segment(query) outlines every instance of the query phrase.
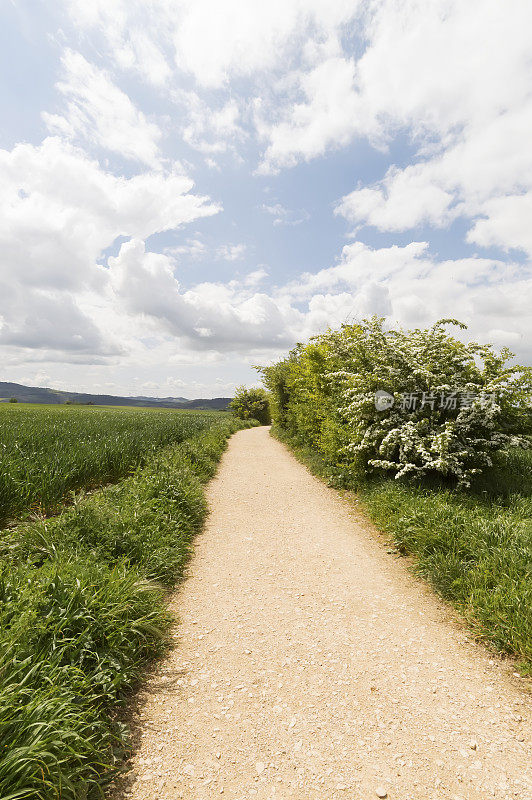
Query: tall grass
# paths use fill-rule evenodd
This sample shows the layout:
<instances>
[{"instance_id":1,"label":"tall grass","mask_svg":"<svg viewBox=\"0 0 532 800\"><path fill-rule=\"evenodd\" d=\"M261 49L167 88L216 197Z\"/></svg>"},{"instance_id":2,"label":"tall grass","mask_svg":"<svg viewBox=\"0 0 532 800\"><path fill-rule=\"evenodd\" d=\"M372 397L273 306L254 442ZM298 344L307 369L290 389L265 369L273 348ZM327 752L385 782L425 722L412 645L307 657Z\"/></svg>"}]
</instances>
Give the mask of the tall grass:
<instances>
[{"instance_id":1,"label":"tall grass","mask_svg":"<svg viewBox=\"0 0 532 800\"><path fill-rule=\"evenodd\" d=\"M342 484L342 488L354 489L378 527L392 536L401 552L414 556L417 572L431 582L435 589L462 612L475 631L501 651L519 657L524 671L532 673L532 451L512 450L500 454L494 467L479 477L470 491L460 491L445 484L444 480L415 482L397 481L390 477L360 480L354 485ZM316 453L301 442L277 430L276 435L293 449L312 471L336 485L336 478Z\"/></svg>"},{"instance_id":2,"label":"tall grass","mask_svg":"<svg viewBox=\"0 0 532 800\"><path fill-rule=\"evenodd\" d=\"M183 441L196 433L207 429L220 412L188 412L165 409L111 409L95 407L57 406L27 406L20 404L0 404L0 524L27 511L55 513L69 492L118 480L147 459L161 447Z\"/></svg>"},{"instance_id":3,"label":"tall grass","mask_svg":"<svg viewBox=\"0 0 532 800\"><path fill-rule=\"evenodd\" d=\"M437 591L461 610L477 632L502 651L521 658L525 671L532 671L532 453L517 450L501 455L496 466L479 479L471 492L459 492L440 485L404 484L389 479L371 482L359 488L359 492L370 514L380 528L390 533L401 550L415 557L418 572L430 581Z\"/></svg>"},{"instance_id":4,"label":"tall grass","mask_svg":"<svg viewBox=\"0 0 532 800\"><path fill-rule=\"evenodd\" d=\"M209 416L209 426L181 443L161 450L121 482L80 499L58 516L25 523L4 531L0 543L0 797L4 800L83 800L100 796L127 742L127 731L116 720L116 709L137 682L149 660L164 650L171 621L165 607L165 590L181 577L194 534L200 529L207 511L202 486L213 474L229 435L240 427L250 427L226 415Z\"/></svg>"}]
</instances>

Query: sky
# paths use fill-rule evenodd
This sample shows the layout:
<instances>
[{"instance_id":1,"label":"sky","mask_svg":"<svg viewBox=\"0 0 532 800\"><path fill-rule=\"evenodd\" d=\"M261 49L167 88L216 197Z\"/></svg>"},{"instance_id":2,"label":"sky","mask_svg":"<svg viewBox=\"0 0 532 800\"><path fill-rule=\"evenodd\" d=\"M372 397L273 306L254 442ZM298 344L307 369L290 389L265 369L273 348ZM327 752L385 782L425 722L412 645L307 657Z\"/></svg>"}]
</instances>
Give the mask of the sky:
<instances>
[{"instance_id":1,"label":"sky","mask_svg":"<svg viewBox=\"0 0 532 800\"><path fill-rule=\"evenodd\" d=\"M236 385L257 383L256 365L267 364L327 328L378 314L390 324L421 328L451 316L469 325L464 337L509 347L523 364L532 362L532 4L527 0L198 0L0 0L0 380L72 390L133 395L203 397L231 395Z\"/></svg>"}]
</instances>

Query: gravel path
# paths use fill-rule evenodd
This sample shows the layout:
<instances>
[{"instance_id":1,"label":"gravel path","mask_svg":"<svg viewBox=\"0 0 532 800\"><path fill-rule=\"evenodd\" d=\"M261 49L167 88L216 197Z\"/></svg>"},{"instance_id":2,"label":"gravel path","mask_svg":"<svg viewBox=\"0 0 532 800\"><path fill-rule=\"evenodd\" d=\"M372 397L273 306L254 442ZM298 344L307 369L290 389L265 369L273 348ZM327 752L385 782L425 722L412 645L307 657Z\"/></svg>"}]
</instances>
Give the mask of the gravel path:
<instances>
[{"instance_id":1,"label":"gravel path","mask_svg":"<svg viewBox=\"0 0 532 800\"><path fill-rule=\"evenodd\" d=\"M467 631L426 587L408 573L404 561L393 555L349 503L308 473L263 427L236 433L209 490L211 512L205 532L198 538L188 577L171 605L180 618L175 648L158 668L139 700L139 745L129 773L115 797L137 800L210 800L221 795L234 800L296 798L302 800L388 796L389 800L443 799L532 798L532 762L530 696L512 670L468 639Z\"/></svg>"}]
</instances>

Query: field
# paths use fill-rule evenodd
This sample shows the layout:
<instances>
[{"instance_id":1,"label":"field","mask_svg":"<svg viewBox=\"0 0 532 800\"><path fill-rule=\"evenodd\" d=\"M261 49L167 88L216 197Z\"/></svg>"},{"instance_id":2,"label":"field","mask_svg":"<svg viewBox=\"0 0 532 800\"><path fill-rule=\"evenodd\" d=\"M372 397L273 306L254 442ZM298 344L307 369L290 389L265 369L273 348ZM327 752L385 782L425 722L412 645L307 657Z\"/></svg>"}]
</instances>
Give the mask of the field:
<instances>
[{"instance_id":1,"label":"field","mask_svg":"<svg viewBox=\"0 0 532 800\"><path fill-rule=\"evenodd\" d=\"M164 651L171 620L165 608L165 593L181 576L194 534L201 528L207 510L202 485L212 476L230 434L248 425L227 414L126 410L100 412L92 409L19 408L2 410L2 432L6 437L3 460L4 515L24 514L18 525L3 529L0 544L0 741L10 745L0 750L0 797L4 800L43 800L99 797L127 743L127 732L116 718L116 711L151 659ZM76 496L73 503L60 507L67 491L113 480L127 473L127 478L89 494ZM52 516L28 517L24 512L36 508L62 512ZM20 485L21 501L17 503L12 486Z\"/></svg>"},{"instance_id":2,"label":"field","mask_svg":"<svg viewBox=\"0 0 532 800\"><path fill-rule=\"evenodd\" d=\"M146 460L162 446L181 442L193 435L207 429L218 416L218 412L186 412L173 410L62 406L37 406L18 404L0 404L0 525L27 511L55 513L70 492L83 488L90 488L115 481Z\"/></svg>"}]
</instances>

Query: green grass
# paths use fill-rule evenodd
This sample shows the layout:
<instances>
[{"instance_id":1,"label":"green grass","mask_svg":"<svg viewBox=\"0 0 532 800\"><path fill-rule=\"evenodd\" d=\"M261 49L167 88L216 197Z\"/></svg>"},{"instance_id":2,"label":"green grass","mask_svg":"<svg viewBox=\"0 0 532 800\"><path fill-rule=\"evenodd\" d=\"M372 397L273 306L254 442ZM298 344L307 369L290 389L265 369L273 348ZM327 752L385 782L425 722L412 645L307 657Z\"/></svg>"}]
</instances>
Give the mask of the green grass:
<instances>
[{"instance_id":1,"label":"green grass","mask_svg":"<svg viewBox=\"0 0 532 800\"><path fill-rule=\"evenodd\" d=\"M502 652L516 656L525 672L532 672L532 452L515 450L500 455L494 467L479 478L471 491L456 491L442 482L400 482L388 477L359 482L356 486L341 486L356 491L369 515L379 527L393 538L402 553L413 556L417 572L429 581L438 593L460 610L476 632ZM334 484L334 478L315 452L277 432L278 436L317 474Z\"/></svg>"},{"instance_id":2,"label":"green grass","mask_svg":"<svg viewBox=\"0 0 532 800\"><path fill-rule=\"evenodd\" d=\"M229 434L248 425L226 415L209 415L209 427L197 431L184 442L161 449L123 481L81 498L57 516L30 521L4 531L0 543L0 797L4 800L83 800L100 797L127 745L127 731L116 719L116 710L139 681L149 660L163 653L171 620L165 606L165 591L181 578L194 534L201 528L207 511L202 485L213 475Z\"/></svg>"},{"instance_id":3,"label":"green grass","mask_svg":"<svg viewBox=\"0 0 532 800\"><path fill-rule=\"evenodd\" d=\"M147 459L160 448L173 443L178 443L209 427L221 412L193 412L163 409L152 409L0 404L0 524L29 512L56 513L70 493L81 488L92 488L118 480Z\"/></svg>"}]
</instances>

